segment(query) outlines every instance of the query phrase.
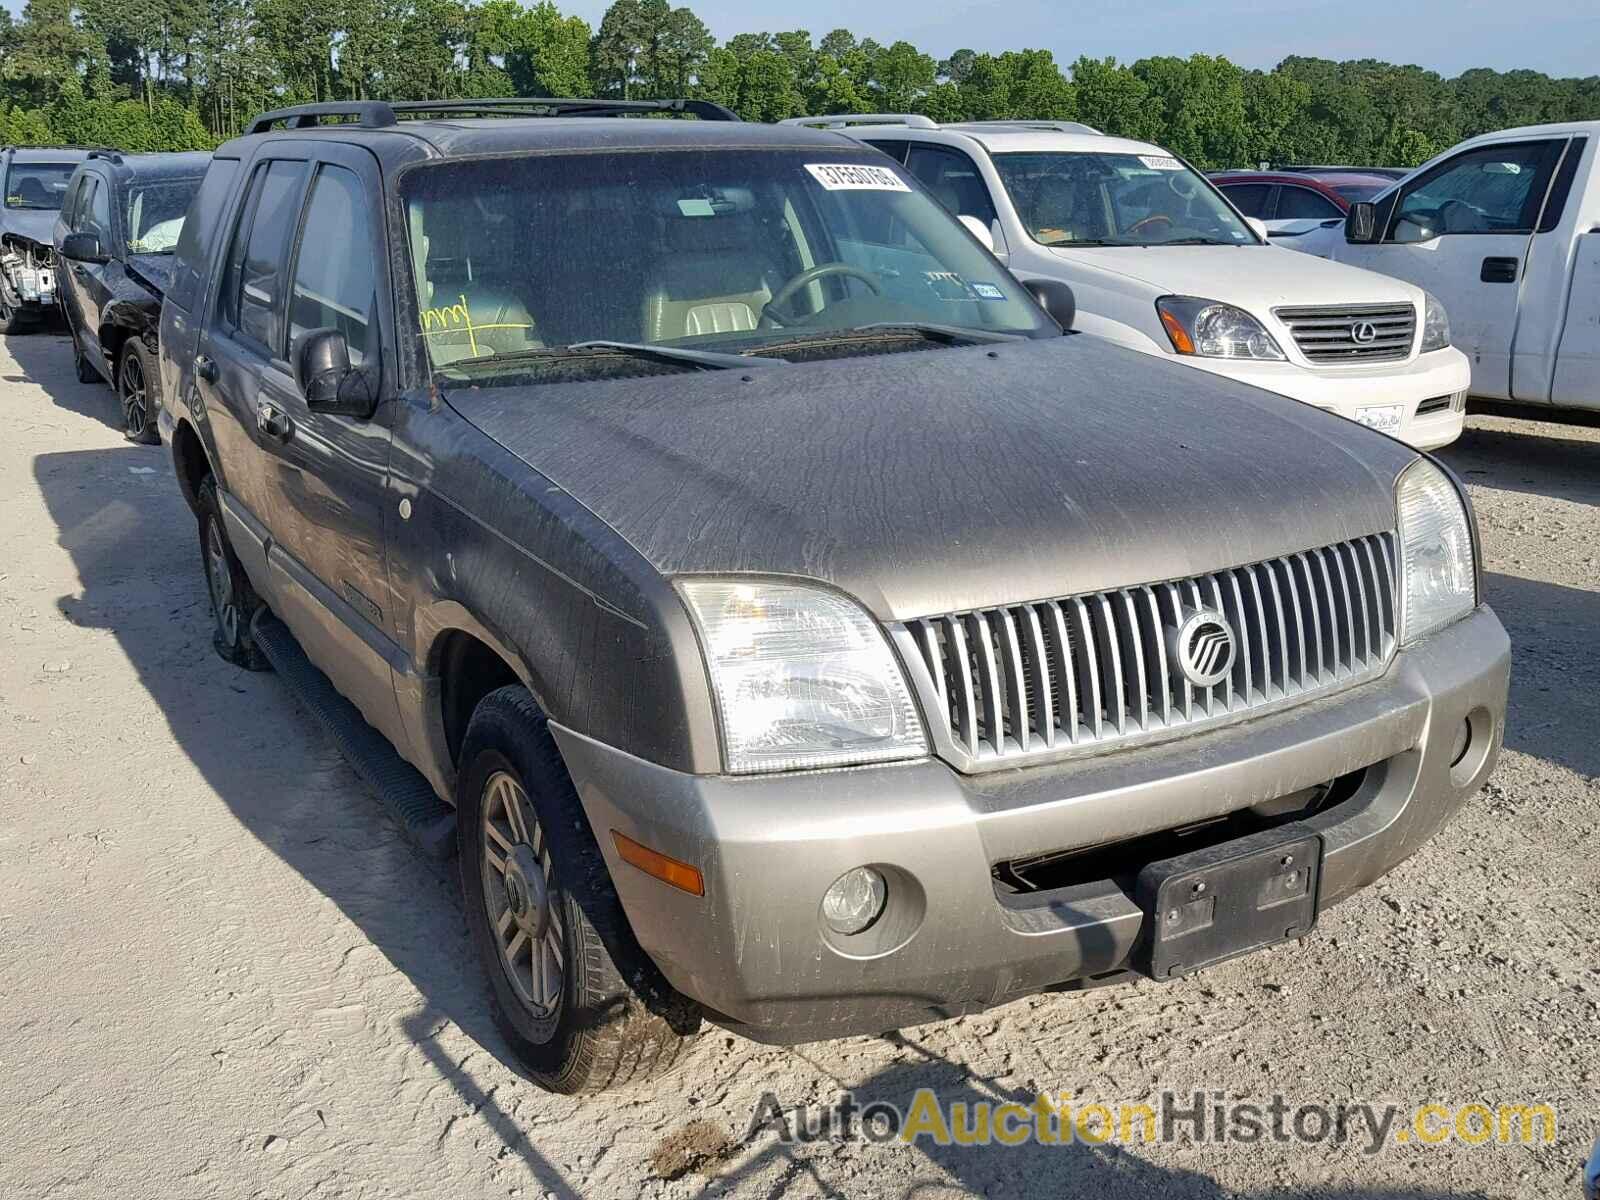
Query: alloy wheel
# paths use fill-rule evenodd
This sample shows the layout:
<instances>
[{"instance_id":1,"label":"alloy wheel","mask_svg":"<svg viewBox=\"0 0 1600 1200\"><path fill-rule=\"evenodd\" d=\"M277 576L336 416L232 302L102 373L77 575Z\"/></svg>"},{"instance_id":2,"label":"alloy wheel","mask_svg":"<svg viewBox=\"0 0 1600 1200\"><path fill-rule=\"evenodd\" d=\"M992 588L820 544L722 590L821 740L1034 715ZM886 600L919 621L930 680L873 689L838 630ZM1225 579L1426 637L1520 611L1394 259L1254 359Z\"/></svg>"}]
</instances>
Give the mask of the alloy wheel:
<instances>
[{"instance_id":1,"label":"alloy wheel","mask_svg":"<svg viewBox=\"0 0 1600 1200\"><path fill-rule=\"evenodd\" d=\"M238 641L239 614L233 591L232 577L226 549L217 519L206 521L206 562L209 588L214 611L223 637L230 646Z\"/></svg>"},{"instance_id":2,"label":"alloy wheel","mask_svg":"<svg viewBox=\"0 0 1600 1200\"><path fill-rule=\"evenodd\" d=\"M130 352L124 355L119 381L126 429L130 437L139 438L145 435L147 425L146 393L147 387L143 367L138 355Z\"/></svg>"},{"instance_id":3,"label":"alloy wheel","mask_svg":"<svg viewBox=\"0 0 1600 1200\"><path fill-rule=\"evenodd\" d=\"M485 904L504 972L523 1004L540 1020L552 1018L560 1007L566 950L559 905L552 893L552 864L549 847L524 787L510 772L497 771L485 782L482 805L480 849Z\"/></svg>"}]
</instances>

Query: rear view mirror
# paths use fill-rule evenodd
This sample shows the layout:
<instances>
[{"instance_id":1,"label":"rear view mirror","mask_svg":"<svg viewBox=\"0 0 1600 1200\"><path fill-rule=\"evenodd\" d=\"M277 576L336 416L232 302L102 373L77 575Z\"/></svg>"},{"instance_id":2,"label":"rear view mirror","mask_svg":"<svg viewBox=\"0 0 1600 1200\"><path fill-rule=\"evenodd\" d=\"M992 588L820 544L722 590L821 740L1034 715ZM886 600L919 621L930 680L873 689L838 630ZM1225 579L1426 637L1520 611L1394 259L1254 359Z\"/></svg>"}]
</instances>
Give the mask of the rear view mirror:
<instances>
[{"instance_id":1,"label":"rear view mirror","mask_svg":"<svg viewBox=\"0 0 1600 1200\"><path fill-rule=\"evenodd\" d=\"M107 258L102 249L97 235L89 232L68 233L62 241L61 256L67 260L95 264L107 262Z\"/></svg>"},{"instance_id":2,"label":"rear view mirror","mask_svg":"<svg viewBox=\"0 0 1600 1200\"><path fill-rule=\"evenodd\" d=\"M1351 205L1345 220L1345 241L1352 244L1371 244L1378 242L1377 213L1376 206L1370 202L1356 202Z\"/></svg>"},{"instance_id":3,"label":"rear view mirror","mask_svg":"<svg viewBox=\"0 0 1600 1200\"><path fill-rule=\"evenodd\" d=\"M293 364L297 383L305 397L308 411L345 416L369 419L377 406L376 374L366 367L352 367L345 335L333 327L309 330L297 340L294 349Z\"/></svg>"},{"instance_id":4,"label":"rear view mirror","mask_svg":"<svg viewBox=\"0 0 1600 1200\"><path fill-rule=\"evenodd\" d=\"M958 217L960 221L986 249L992 253L995 248L994 238L990 229L985 223L975 216L963 214Z\"/></svg>"},{"instance_id":5,"label":"rear view mirror","mask_svg":"<svg viewBox=\"0 0 1600 1200\"><path fill-rule=\"evenodd\" d=\"M1023 282L1025 288L1065 332L1071 330L1075 315L1075 299L1071 288L1062 281L1050 279L1034 279Z\"/></svg>"}]
</instances>

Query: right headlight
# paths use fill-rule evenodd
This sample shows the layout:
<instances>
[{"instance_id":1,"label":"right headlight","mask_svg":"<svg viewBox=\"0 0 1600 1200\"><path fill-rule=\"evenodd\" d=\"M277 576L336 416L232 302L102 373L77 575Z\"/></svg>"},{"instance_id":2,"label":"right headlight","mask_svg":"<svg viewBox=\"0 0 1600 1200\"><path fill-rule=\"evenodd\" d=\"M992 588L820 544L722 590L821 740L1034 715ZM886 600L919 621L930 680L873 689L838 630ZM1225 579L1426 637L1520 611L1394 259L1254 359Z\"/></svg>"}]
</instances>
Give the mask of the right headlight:
<instances>
[{"instance_id":1,"label":"right headlight","mask_svg":"<svg viewBox=\"0 0 1600 1200\"><path fill-rule=\"evenodd\" d=\"M1159 318L1175 351L1180 355L1213 358L1283 361L1285 355L1273 337L1252 314L1233 305L1207 299L1187 296L1165 296L1156 301Z\"/></svg>"},{"instance_id":2,"label":"right headlight","mask_svg":"<svg viewBox=\"0 0 1600 1200\"><path fill-rule=\"evenodd\" d=\"M1422 340L1419 353L1426 353L1450 347L1451 342L1451 332L1447 313L1441 301L1430 293L1425 292L1425 309Z\"/></svg>"},{"instance_id":3,"label":"right headlight","mask_svg":"<svg viewBox=\"0 0 1600 1200\"><path fill-rule=\"evenodd\" d=\"M1476 605L1476 568L1471 527L1466 508L1452 481L1434 463L1422 458L1403 471L1397 485L1397 512L1401 567L1400 643L1409 645L1471 612Z\"/></svg>"},{"instance_id":4,"label":"right headlight","mask_svg":"<svg viewBox=\"0 0 1600 1200\"><path fill-rule=\"evenodd\" d=\"M842 594L813 586L778 580L685 577L676 582L694 620L708 667L719 713L726 769L734 774L853 765L919 757L929 752L921 721L898 662L879 626L863 608Z\"/></svg>"}]
</instances>

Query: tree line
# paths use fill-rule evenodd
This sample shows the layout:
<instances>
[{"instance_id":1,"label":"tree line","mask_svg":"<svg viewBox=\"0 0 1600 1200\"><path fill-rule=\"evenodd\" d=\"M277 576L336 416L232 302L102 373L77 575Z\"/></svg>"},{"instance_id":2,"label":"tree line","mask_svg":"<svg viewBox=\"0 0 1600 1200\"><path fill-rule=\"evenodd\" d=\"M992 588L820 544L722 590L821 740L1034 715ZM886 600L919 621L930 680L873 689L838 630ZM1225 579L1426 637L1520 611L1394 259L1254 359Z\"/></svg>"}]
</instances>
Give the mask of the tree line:
<instances>
[{"instance_id":1,"label":"tree line","mask_svg":"<svg viewBox=\"0 0 1600 1200\"><path fill-rule=\"evenodd\" d=\"M1206 168L1288 162L1336 162L1409 166L1477 132L1550 121L1600 118L1600 77L1556 79L1535 71L1474 69L1450 79L1416 66L1291 56L1269 71L1245 69L1220 56L1151 57L1128 63L1084 56L1064 67L1047 49L1023 49L994 54L962 49L941 61L903 40L886 45L839 28L816 40L807 30L739 34L719 44L692 10L661 0L615 0L596 27L544 0L527 5L518 0L29 0L19 19L0 7L0 143L113 145L132 150L204 149L235 133L254 113L292 103L343 100L548 96L646 98L692 96L717 100L751 121L850 111L917 112L939 120L1014 118L1079 120L1109 133L1158 142Z\"/></svg>"}]
</instances>

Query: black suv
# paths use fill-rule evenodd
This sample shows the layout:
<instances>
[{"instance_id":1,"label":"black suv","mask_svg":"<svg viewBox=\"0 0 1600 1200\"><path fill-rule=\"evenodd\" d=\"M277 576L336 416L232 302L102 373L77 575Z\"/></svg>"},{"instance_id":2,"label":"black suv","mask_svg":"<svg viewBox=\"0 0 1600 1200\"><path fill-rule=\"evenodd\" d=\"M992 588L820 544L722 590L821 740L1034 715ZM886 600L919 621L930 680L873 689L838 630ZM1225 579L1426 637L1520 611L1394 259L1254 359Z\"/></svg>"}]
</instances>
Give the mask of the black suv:
<instances>
[{"instance_id":1,"label":"black suv","mask_svg":"<svg viewBox=\"0 0 1600 1200\"><path fill-rule=\"evenodd\" d=\"M54 245L58 262L58 298L71 336L78 379L83 382L107 381L119 395L126 436L138 443L158 441L156 414L160 405L157 341L161 300L185 214L210 161L209 153L125 154L114 151L91 151L72 177L54 227Z\"/></svg>"},{"instance_id":2,"label":"black suv","mask_svg":"<svg viewBox=\"0 0 1600 1200\"><path fill-rule=\"evenodd\" d=\"M1063 328L940 203L891 159L833 132L738 123L712 104L523 100L311 106L266 115L218 151L185 226L162 317L163 424L198 530L220 652L236 664L276 667L425 846L454 837L468 921L507 1040L546 1087L590 1090L667 1067L702 1018L774 1042L880 1032L1132 970L1163 980L1311 931L1321 913L1415 852L1485 779L1502 741L1510 643L1479 595L1475 523L1457 481L1416 450L1328 413Z\"/></svg>"}]
</instances>

